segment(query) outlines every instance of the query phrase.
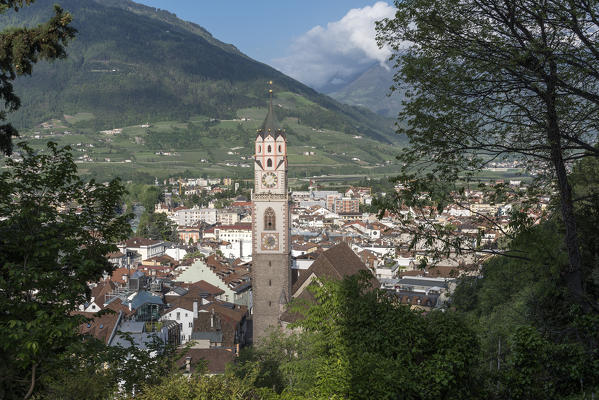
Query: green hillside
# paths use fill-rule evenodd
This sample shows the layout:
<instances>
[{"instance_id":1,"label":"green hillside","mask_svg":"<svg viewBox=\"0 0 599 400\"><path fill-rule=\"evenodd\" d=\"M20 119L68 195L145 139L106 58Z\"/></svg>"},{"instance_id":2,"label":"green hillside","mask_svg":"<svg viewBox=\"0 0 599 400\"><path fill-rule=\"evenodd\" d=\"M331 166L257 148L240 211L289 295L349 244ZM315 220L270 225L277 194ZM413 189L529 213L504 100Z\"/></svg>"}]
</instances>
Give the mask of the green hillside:
<instances>
[{"instance_id":1,"label":"green hillside","mask_svg":"<svg viewBox=\"0 0 599 400\"><path fill-rule=\"evenodd\" d=\"M74 15L74 25L80 32L68 48L69 59L51 64L36 64L33 76L19 79L15 86L24 103L20 111L10 116L11 122L23 129L33 128L42 122L85 113L89 117L63 121L73 129L97 131L103 129L160 121L187 121L194 116L222 119L233 119L239 110L250 107L263 107L266 99L266 81L273 80L276 93L290 92L307 101L281 110L283 117L299 118L302 123L314 127L367 137L383 143L397 142L392 120L382 118L369 111L341 104L288 77L268 66L250 59L233 46L220 42L199 26L179 19L172 14L124 0L61 0L60 5ZM23 8L17 13L8 13L0 19L2 27L36 24L48 18L55 0L37 0L32 6Z\"/></svg>"},{"instance_id":2,"label":"green hillside","mask_svg":"<svg viewBox=\"0 0 599 400\"><path fill-rule=\"evenodd\" d=\"M125 126L109 131L97 131L90 129L73 129L72 126L82 125L95 119L91 113L80 113L49 121L28 134L29 141L35 148L41 148L50 140L72 147L81 173L102 180L116 176L129 180L152 182L155 177L162 178L173 176L214 176L247 179L253 177L253 165L251 159L256 129L260 127L266 114L266 107L238 109L236 118L217 120L198 115L184 121L169 120ZM399 172L395 157L399 150L397 146L384 143L359 135L351 135L334 130L313 128L296 117L283 117L295 109L294 104L303 104L308 102L305 98L290 92L282 92L275 97L276 113L287 132L289 147L289 173L292 178L327 175L350 175L379 177Z\"/></svg>"}]
</instances>

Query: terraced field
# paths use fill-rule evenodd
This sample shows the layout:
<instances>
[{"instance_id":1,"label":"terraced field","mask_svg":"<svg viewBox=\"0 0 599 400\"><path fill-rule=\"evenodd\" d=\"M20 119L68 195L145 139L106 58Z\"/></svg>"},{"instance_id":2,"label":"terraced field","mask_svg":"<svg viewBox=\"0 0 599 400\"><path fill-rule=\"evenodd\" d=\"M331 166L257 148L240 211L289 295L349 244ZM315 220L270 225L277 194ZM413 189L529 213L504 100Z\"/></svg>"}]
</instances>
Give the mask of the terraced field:
<instances>
[{"instance_id":1,"label":"terraced field","mask_svg":"<svg viewBox=\"0 0 599 400\"><path fill-rule=\"evenodd\" d=\"M92 113L81 113L74 115L65 115L63 119L48 121L31 131L22 133L23 137L35 147L43 147L49 140L71 146L82 174L104 179L118 176L126 180L162 178L181 175L198 176L202 175L243 178L251 178L253 170L251 160L255 132L261 125L266 113L266 108L249 108L238 110L236 119L216 121L204 116L195 116L186 121L167 121L114 128L100 132L87 128L78 128L79 123L95 118ZM281 124L288 132L290 173L291 178L330 174L347 174L363 176L380 176L391 175L399 170L394 158L401 147L397 145L384 144L361 136L303 125L297 118L283 118ZM297 107L297 99L291 94L276 99L282 112L292 103Z\"/></svg>"}]
</instances>

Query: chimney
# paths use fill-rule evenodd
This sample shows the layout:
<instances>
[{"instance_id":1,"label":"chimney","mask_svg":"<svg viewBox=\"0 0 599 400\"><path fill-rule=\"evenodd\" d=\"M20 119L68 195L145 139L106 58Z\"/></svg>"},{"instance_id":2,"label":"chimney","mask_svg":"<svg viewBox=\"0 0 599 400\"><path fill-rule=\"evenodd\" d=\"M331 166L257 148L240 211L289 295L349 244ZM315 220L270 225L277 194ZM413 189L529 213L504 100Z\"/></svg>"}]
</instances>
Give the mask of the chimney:
<instances>
[{"instance_id":1,"label":"chimney","mask_svg":"<svg viewBox=\"0 0 599 400\"><path fill-rule=\"evenodd\" d=\"M187 356L185 360L185 368L187 373L191 373L191 357Z\"/></svg>"},{"instance_id":2,"label":"chimney","mask_svg":"<svg viewBox=\"0 0 599 400\"><path fill-rule=\"evenodd\" d=\"M198 317L198 303L197 299L194 299L193 306L193 317L197 319Z\"/></svg>"}]
</instances>

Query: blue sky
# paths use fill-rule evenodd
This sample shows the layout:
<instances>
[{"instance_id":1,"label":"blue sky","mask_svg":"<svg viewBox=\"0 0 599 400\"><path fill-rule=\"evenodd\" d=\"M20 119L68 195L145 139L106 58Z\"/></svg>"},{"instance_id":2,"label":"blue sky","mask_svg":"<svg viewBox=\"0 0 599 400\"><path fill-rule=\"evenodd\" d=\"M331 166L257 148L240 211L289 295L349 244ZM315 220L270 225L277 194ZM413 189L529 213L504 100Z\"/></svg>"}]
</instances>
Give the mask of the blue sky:
<instances>
[{"instance_id":1,"label":"blue sky","mask_svg":"<svg viewBox=\"0 0 599 400\"><path fill-rule=\"evenodd\" d=\"M329 22L339 20L351 9L372 5L376 1L352 0L259 0L255 1L207 0L135 0L140 3L173 12L180 18L197 23L205 28L221 41L233 44L249 56L263 62L269 62L273 59L285 56L293 40L317 25L325 25Z\"/></svg>"},{"instance_id":2,"label":"blue sky","mask_svg":"<svg viewBox=\"0 0 599 400\"><path fill-rule=\"evenodd\" d=\"M205 28L221 41L232 44L251 57L271 65L299 80L316 87L335 77L349 76L369 64L380 62L388 56L387 52L377 50L374 40L373 21L392 14L391 1L361 0L261 0L252 1L210 0L135 0L141 3L175 13L180 18L197 23Z\"/></svg>"}]
</instances>

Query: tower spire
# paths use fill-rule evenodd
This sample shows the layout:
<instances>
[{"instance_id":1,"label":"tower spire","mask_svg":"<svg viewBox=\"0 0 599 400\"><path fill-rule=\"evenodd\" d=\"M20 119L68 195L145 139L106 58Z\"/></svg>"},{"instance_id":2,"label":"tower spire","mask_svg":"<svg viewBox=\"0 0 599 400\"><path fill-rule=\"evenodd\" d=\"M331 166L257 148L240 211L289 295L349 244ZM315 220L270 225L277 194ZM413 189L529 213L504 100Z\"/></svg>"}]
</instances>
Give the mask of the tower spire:
<instances>
[{"instance_id":1,"label":"tower spire","mask_svg":"<svg viewBox=\"0 0 599 400\"><path fill-rule=\"evenodd\" d=\"M258 135L261 135L263 138L269 135L269 134L275 138L282 135L284 136L285 132L280 128L279 123L274 113L273 100L273 96L272 81L268 81L269 89L269 102L267 114L262 126L258 131Z\"/></svg>"}]
</instances>

